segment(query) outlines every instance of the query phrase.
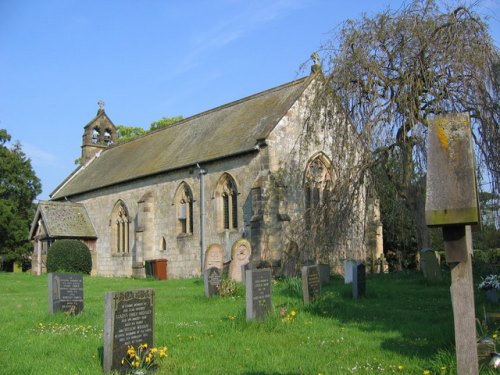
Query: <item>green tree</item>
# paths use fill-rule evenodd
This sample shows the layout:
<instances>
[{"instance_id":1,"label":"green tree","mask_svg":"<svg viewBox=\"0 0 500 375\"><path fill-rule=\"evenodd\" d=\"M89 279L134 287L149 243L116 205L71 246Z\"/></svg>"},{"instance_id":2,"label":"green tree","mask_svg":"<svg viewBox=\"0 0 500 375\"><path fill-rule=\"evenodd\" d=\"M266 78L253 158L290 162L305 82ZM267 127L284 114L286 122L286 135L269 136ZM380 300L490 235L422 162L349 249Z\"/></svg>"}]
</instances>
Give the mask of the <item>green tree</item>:
<instances>
[{"instance_id":1,"label":"green tree","mask_svg":"<svg viewBox=\"0 0 500 375\"><path fill-rule=\"evenodd\" d=\"M150 130L154 130L168 126L180 121L183 120L183 116L176 116L168 118L163 116L160 120L151 122L150 126Z\"/></svg>"},{"instance_id":2,"label":"green tree","mask_svg":"<svg viewBox=\"0 0 500 375\"><path fill-rule=\"evenodd\" d=\"M41 191L41 184L32 167L31 162L22 151L20 143L16 142L9 148L6 144L12 139L5 129L0 129L0 254L6 255L7 259L21 263L26 260L32 249L28 238L30 225L34 215L35 209L34 200Z\"/></svg>"},{"instance_id":3,"label":"green tree","mask_svg":"<svg viewBox=\"0 0 500 375\"><path fill-rule=\"evenodd\" d=\"M182 120L184 116L176 116L171 118L163 117L160 120L151 122L149 131L144 129L145 128L131 126L119 125L116 126L118 136L116 141L121 142L126 141L147 133L154 130L168 126Z\"/></svg>"},{"instance_id":4,"label":"green tree","mask_svg":"<svg viewBox=\"0 0 500 375\"><path fill-rule=\"evenodd\" d=\"M437 114L451 112L469 112L476 144L477 158L490 175L493 190L498 190L500 171L500 134L499 130L500 108L500 56L489 34L487 22L470 7L462 5L451 10L435 0L414 0L395 11L389 9L372 17L364 16L357 20L347 20L323 50L326 57L325 72L326 88L334 92L360 134L360 141L373 155L370 165L364 164L364 168L383 167L389 181L406 206L408 212L412 213L418 249L430 247L430 239L424 217L426 159L425 142L429 118Z\"/></svg>"}]
</instances>

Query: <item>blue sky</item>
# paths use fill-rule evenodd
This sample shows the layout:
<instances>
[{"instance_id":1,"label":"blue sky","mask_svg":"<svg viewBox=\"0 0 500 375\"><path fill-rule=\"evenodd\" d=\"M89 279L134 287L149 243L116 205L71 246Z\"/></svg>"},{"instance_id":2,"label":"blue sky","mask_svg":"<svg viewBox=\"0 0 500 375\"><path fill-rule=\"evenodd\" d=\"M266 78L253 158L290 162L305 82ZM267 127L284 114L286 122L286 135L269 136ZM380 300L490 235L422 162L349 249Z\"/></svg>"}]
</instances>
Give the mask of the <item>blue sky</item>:
<instances>
[{"instance_id":1,"label":"blue sky","mask_svg":"<svg viewBox=\"0 0 500 375\"><path fill-rule=\"evenodd\" d=\"M180 115L187 117L298 78L310 72L300 68L314 51L327 42L336 26L348 18L357 18L363 13L372 14L387 7L398 8L403 0L166 0L0 0L0 128L6 129L14 141L20 141L24 151L32 160L32 165L43 186L43 192L37 199L48 199L50 194L75 168L74 160L80 156L83 128L96 114L98 100L104 99L106 112L115 124L149 128L150 123L161 118ZM492 35L498 46L500 39L500 0L482 0L476 9L489 18Z\"/></svg>"}]
</instances>

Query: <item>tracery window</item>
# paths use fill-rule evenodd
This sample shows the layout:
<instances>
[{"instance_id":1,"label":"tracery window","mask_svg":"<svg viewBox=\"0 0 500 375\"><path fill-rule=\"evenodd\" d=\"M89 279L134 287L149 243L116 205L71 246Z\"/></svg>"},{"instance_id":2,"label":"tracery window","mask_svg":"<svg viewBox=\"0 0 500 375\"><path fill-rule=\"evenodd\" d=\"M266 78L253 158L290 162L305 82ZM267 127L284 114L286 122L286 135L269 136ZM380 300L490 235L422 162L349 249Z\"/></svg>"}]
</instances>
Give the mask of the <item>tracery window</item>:
<instances>
[{"instance_id":1,"label":"tracery window","mask_svg":"<svg viewBox=\"0 0 500 375\"><path fill-rule=\"evenodd\" d=\"M177 211L177 233L180 235L193 233L193 195L189 185L184 182L179 186L177 191L176 198L175 202Z\"/></svg>"},{"instance_id":2,"label":"tracery window","mask_svg":"<svg viewBox=\"0 0 500 375\"><path fill-rule=\"evenodd\" d=\"M321 214L320 211L323 207L326 213L326 206L330 198L332 187L332 179L330 171L328 167L329 163L326 157L322 154L312 159L308 164L305 174L304 192L305 194L305 219L307 228L311 228L314 218Z\"/></svg>"},{"instance_id":3,"label":"tracery window","mask_svg":"<svg viewBox=\"0 0 500 375\"><path fill-rule=\"evenodd\" d=\"M233 178L228 174L224 174L219 181L217 188L216 195L218 201L219 210L218 208L220 227L225 230L238 229L238 194L236 184Z\"/></svg>"},{"instance_id":4,"label":"tracery window","mask_svg":"<svg viewBox=\"0 0 500 375\"><path fill-rule=\"evenodd\" d=\"M125 254L129 253L129 228L130 220L129 216L128 211L125 205L122 201L118 201L115 205L112 216L112 240L113 242L112 247L114 254Z\"/></svg>"},{"instance_id":5,"label":"tracery window","mask_svg":"<svg viewBox=\"0 0 500 375\"><path fill-rule=\"evenodd\" d=\"M104 133L104 141L105 145L110 145L112 142L111 131L108 129L106 129Z\"/></svg>"}]
</instances>

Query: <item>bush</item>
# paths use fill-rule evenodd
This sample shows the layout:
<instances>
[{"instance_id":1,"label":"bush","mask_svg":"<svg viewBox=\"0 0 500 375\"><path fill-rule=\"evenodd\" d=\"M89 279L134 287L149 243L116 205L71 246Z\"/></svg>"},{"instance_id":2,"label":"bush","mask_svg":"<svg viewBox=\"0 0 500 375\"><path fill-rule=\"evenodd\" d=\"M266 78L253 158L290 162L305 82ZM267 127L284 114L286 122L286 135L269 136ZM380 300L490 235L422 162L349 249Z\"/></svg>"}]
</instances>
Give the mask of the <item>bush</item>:
<instances>
[{"instance_id":1,"label":"bush","mask_svg":"<svg viewBox=\"0 0 500 375\"><path fill-rule=\"evenodd\" d=\"M47 265L47 272L69 272L90 274L92 267L92 260L90 251L86 245L80 241L76 240L58 240L50 247L47 256L46 267Z\"/></svg>"}]
</instances>

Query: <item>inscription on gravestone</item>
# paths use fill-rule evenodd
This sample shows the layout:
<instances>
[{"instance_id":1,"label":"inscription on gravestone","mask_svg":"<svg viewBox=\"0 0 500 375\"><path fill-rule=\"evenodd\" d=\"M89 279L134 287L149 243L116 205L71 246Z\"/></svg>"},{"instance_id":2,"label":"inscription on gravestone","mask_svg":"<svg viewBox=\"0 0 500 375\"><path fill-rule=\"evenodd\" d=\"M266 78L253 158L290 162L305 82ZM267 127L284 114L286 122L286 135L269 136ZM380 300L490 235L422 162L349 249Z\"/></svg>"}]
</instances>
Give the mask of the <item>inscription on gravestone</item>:
<instances>
[{"instance_id":1,"label":"inscription on gravestone","mask_svg":"<svg viewBox=\"0 0 500 375\"><path fill-rule=\"evenodd\" d=\"M315 266L306 266L302 267L302 281L304 304L308 305L310 303L320 294L321 290L321 283L319 270L319 266L313 265Z\"/></svg>"},{"instance_id":2,"label":"inscription on gravestone","mask_svg":"<svg viewBox=\"0 0 500 375\"><path fill-rule=\"evenodd\" d=\"M48 283L49 313L53 314L60 311L72 314L77 314L81 312L84 306L83 295L83 276L79 274L49 273L48 278Z\"/></svg>"},{"instance_id":3,"label":"inscription on gravestone","mask_svg":"<svg viewBox=\"0 0 500 375\"><path fill-rule=\"evenodd\" d=\"M271 269L251 269L246 271L246 320L263 320L272 308L272 297Z\"/></svg>"},{"instance_id":4,"label":"inscription on gravestone","mask_svg":"<svg viewBox=\"0 0 500 375\"><path fill-rule=\"evenodd\" d=\"M105 297L105 316L104 339L104 353L103 366L106 373L115 370L123 371L121 361L126 355L128 345L138 346L145 343L149 346L153 346L154 336L154 290L150 288L116 292L106 292Z\"/></svg>"},{"instance_id":5,"label":"inscription on gravestone","mask_svg":"<svg viewBox=\"0 0 500 375\"><path fill-rule=\"evenodd\" d=\"M210 297L215 295L219 295L221 282L221 269L215 267L204 270L205 293L206 297Z\"/></svg>"},{"instance_id":6,"label":"inscription on gravestone","mask_svg":"<svg viewBox=\"0 0 500 375\"><path fill-rule=\"evenodd\" d=\"M360 263L361 264L354 265L353 268L353 298L357 299L358 298L365 295L366 289L366 268L364 264Z\"/></svg>"}]
</instances>

